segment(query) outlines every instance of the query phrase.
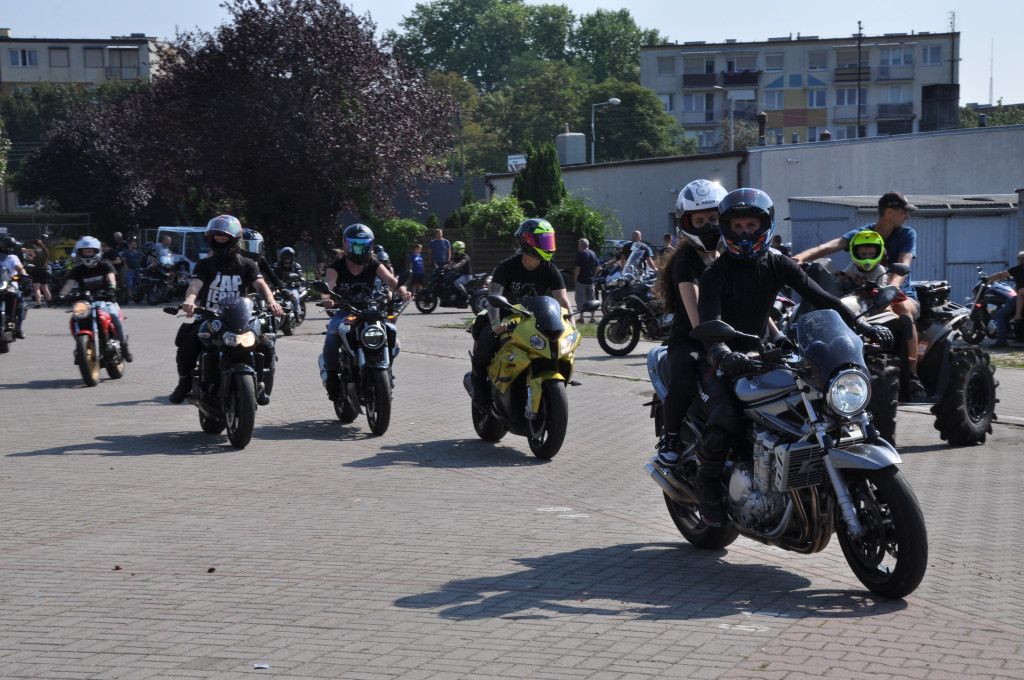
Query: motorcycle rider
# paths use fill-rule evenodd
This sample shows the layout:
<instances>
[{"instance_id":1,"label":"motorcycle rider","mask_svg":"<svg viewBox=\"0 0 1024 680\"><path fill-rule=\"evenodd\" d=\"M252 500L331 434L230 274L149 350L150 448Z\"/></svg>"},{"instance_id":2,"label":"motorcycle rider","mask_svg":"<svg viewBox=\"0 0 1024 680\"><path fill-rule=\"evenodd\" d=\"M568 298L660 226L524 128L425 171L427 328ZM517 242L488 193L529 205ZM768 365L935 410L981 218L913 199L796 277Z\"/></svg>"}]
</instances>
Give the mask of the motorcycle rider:
<instances>
[{"instance_id":1,"label":"motorcycle rider","mask_svg":"<svg viewBox=\"0 0 1024 680\"><path fill-rule=\"evenodd\" d=\"M664 302L666 312L674 315L667 346L668 370L668 392L664 401L664 420L658 452L658 461L669 468L678 463L680 444L680 426L696 393L698 365L704 350L703 345L688 336L698 321L698 283L702 274L719 256L718 246L720 239L718 206L727 193L720 183L698 178L686 185L678 194L675 208L677 245L665 261L655 286L655 292Z\"/></svg>"},{"instance_id":2,"label":"motorcycle rider","mask_svg":"<svg viewBox=\"0 0 1024 680\"><path fill-rule=\"evenodd\" d=\"M869 282L879 286L885 286L887 269L881 263L884 256L884 241L879 233L869 230L859 232L851 239L849 249L852 263L838 275L858 285L862 285Z\"/></svg>"},{"instance_id":3,"label":"motorcycle rider","mask_svg":"<svg viewBox=\"0 0 1024 680\"><path fill-rule=\"evenodd\" d=\"M333 292L344 297L355 307L365 303L367 296L372 295L378 279L403 300L408 301L412 295L373 255L374 235L371 229L365 225L357 223L344 228L341 233L342 249L341 256L328 266L325 282ZM343 333L347 331L346 314L334 314L329 322L323 348L323 361L327 376L326 387L329 401L336 401L340 393L339 364L339 352L341 339L336 331L344 325ZM321 297L324 309L332 309L336 304L328 294Z\"/></svg>"},{"instance_id":4,"label":"motorcycle rider","mask_svg":"<svg viewBox=\"0 0 1024 680\"><path fill-rule=\"evenodd\" d=\"M29 281L30 277L17 254L20 250L21 245L13 236L5 235L0 240L0 264L7 269L12 278L17 275L20 281L25 282ZM13 314L15 321L14 337L18 339L24 339L25 337L22 327L26 310L24 298L20 286L15 286L15 307Z\"/></svg>"},{"instance_id":5,"label":"motorcycle rider","mask_svg":"<svg viewBox=\"0 0 1024 680\"><path fill-rule=\"evenodd\" d=\"M221 215L210 220L205 231L205 236L211 254L196 264L181 308L188 319L194 315L197 299L206 307L215 309L223 298L247 295L257 291L267 303L271 312L277 317L282 316L282 309L274 299L272 291L260 273L254 260L240 256L239 245L243 230L238 218L228 215ZM192 371L203 346L198 334L201 322L181 325L176 340L177 349L176 356L178 383L168 400L175 404L182 403L191 390ZM261 336L257 346L264 356L265 366L273 370L274 347L266 337ZM264 386L260 381L256 398L260 405L269 404L269 398L264 392Z\"/></svg>"},{"instance_id":6,"label":"motorcycle rider","mask_svg":"<svg viewBox=\"0 0 1024 680\"><path fill-rule=\"evenodd\" d=\"M395 272L389 255L380 244L374 246L374 258L388 269L388 270L393 276Z\"/></svg>"},{"instance_id":7,"label":"motorcycle rider","mask_svg":"<svg viewBox=\"0 0 1024 680\"><path fill-rule=\"evenodd\" d=\"M460 241L456 241L451 244L452 259L443 267L457 274L457 278L453 282L454 285L468 300L469 294L464 286L473 278L470 257L466 251L466 246L464 242Z\"/></svg>"},{"instance_id":8,"label":"motorcycle rider","mask_svg":"<svg viewBox=\"0 0 1024 680\"><path fill-rule=\"evenodd\" d=\"M700 323L721 319L740 332L765 338L771 309L782 286L789 285L817 307L834 309L851 328L882 345L891 344L892 336L888 329L859 320L839 299L827 293L802 270L795 260L770 250L769 245L774 228L774 204L767 194L757 189L741 188L727 194L720 203L720 229L725 255L717 259L700 277L698 307ZM727 520L722 501L722 477L725 460L730 449L742 444L741 410L732 388L731 379L753 371L754 365L745 353L733 351L723 342L707 346L706 362L700 369L700 391L707 404L708 416L698 453L700 512L709 526L720 526ZM725 377L716 377L716 369L720 369Z\"/></svg>"},{"instance_id":9,"label":"motorcycle rider","mask_svg":"<svg viewBox=\"0 0 1024 680\"><path fill-rule=\"evenodd\" d=\"M904 195L895 191L889 191L878 200L878 217L875 223L854 229L841 236L792 256L797 263L810 262L826 255L847 249L854 236L861 231L870 230L879 233L883 237L888 264L901 263L909 268L916 254L916 231L905 224L911 214L917 207L909 203ZM903 378L910 401L915 402L926 400L928 395L917 374L918 340L916 325L910 324L908 336L905 340L906 354L906 373ZM905 275L890 273L889 284L897 286L906 298L892 304L892 310L899 315L908 315L915 323L920 316L920 304L909 273Z\"/></svg>"},{"instance_id":10,"label":"motorcycle rider","mask_svg":"<svg viewBox=\"0 0 1024 680\"><path fill-rule=\"evenodd\" d=\"M75 265L70 271L58 295L58 299L66 297L76 283L80 291L96 292L105 290L109 295L109 300L97 300L95 304L108 313L122 347L122 356L127 363L134 360L128 346L128 342L120 309L116 301L117 285L115 268L109 259L104 258L99 241L95 237L87 236L77 240L73 253Z\"/></svg>"},{"instance_id":11,"label":"motorcycle rider","mask_svg":"<svg viewBox=\"0 0 1024 680\"><path fill-rule=\"evenodd\" d=\"M520 251L496 265L487 292L492 295L503 295L511 304L517 304L536 296L551 295L572 318L572 309L560 271L551 261L556 248L554 229L547 220L532 217L522 222L514 235ZM471 362L472 366L471 379L473 391L473 404L484 410L490 406L490 392L487 382L487 367L498 350L500 335L508 331L508 325L502 321L504 311L488 305L487 313L477 315L471 334L476 340Z\"/></svg>"},{"instance_id":12,"label":"motorcycle rider","mask_svg":"<svg viewBox=\"0 0 1024 680\"><path fill-rule=\"evenodd\" d=\"M288 291L293 299L293 309L298 309L300 304L299 296L296 290L288 286L289 280L293 274L302 277L303 273L302 268L295 260L296 252L292 247L285 247L280 250L278 260L270 266L276 277L282 284L282 289Z\"/></svg>"},{"instance_id":13,"label":"motorcycle rider","mask_svg":"<svg viewBox=\"0 0 1024 680\"><path fill-rule=\"evenodd\" d=\"M1022 307L1024 307L1024 251L1020 251L1017 255L1017 265L1010 267L1006 270L986 276L986 281L990 282L1010 278L1014 279L1014 287L1017 292L1017 296L1006 301L996 314L997 332L997 338L992 348L1007 347L1007 339L1010 322L1020 322L1022 317Z\"/></svg>"}]
</instances>

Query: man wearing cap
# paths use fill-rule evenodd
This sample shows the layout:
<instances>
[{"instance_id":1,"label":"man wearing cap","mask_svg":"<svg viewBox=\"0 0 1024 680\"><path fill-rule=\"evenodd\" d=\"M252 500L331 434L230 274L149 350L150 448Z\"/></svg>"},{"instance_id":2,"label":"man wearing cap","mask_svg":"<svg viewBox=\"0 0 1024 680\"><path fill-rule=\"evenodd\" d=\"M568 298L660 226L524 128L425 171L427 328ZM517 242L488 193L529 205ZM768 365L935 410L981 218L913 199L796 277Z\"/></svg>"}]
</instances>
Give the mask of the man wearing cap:
<instances>
[{"instance_id":1,"label":"man wearing cap","mask_svg":"<svg viewBox=\"0 0 1024 680\"><path fill-rule=\"evenodd\" d=\"M910 214L918 208L910 203L902 193L895 191L888 191L878 200L878 217L875 223L852 230L841 236L792 256L799 263L810 262L824 256L848 249L852 237L861 230L873 230L882 236L885 246L885 264L901 263L909 268L916 254L916 231L905 224ZM910 402L927 400L927 393L917 375L918 341L916 326L911 324L911 337L906 338L908 373L906 384ZM920 305L913 287L910 272L904 276L890 272L889 284L898 287L907 299L891 304L892 311L898 314L906 314L916 322L920 315Z\"/></svg>"}]
</instances>

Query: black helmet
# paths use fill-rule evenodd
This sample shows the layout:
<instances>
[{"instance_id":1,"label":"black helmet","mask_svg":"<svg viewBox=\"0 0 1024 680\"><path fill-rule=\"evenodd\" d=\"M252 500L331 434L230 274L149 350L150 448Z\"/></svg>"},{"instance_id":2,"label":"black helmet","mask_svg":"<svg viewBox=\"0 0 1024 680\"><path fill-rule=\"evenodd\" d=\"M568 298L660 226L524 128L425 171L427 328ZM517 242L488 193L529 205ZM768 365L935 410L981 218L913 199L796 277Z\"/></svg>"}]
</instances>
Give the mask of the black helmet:
<instances>
[{"instance_id":1,"label":"black helmet","mask_svg":"<svg viewBox=\"0 0 1024 680\"><path fill-rule=\"evenodd\" d=\"M342 239L343 249L347 257L359 264L367 264L373 255L374 235L371 229L365 225L356 223L344 228Z\"/></svg>"},{"instance_id":2,"label":"black helmet","mask_svg":"<svg viewBox=\"0 0 1024 680\"><path fill-rule=\"evenodd\" d=\"M0 252L6 254L10 254L15 251L20 245L16 239L12 236L8 235L0 238Z\"/></svg>"},{"instance_id":3,"label":"black helmet","mask_svg":"<svg viewBox=\"0 0 1024 680\"><path fill-rule=\"evenodd\" d=\"M377 244L373 248L374 255L375 259L382 263L387 263L390 259L388 254L382 245Z\"/></svg>"},{"instance_id":4,"label":"black helmet","mask_svg":"<svg viewBox=\"0 0 1024 680\"><path fill-rule=\"evenodd\" d=\"M221 215L210 220L206 228L205 235L206 240L213 254L223 257L233 253L237 250L243 231L241 224L237 218L229 215ZM216 234L223 234L232 238L227 244L219 244L213 239Z\"/></svg>"},{"instance_id":5,"label":"black helmet","mask_svg":"<svg viewBox=\"0 0 1024 680\"><path fill-rule=\"evenodd\" d=\"M774 230L774 206L770 197L763 191L751 188L741 188L727 194L720 204L720 230L726 247L724 253L738 259L753 260L769 250L771 237ZM759 220L759 228L753 234L738 234L732 230L731 223L733 219L754 217Z\"/></svg>"},{"instance_id":6,"label":"black helmet","mask_svg":"<svg viewBox=\"0 0 1024 680\"><path fill-rule=\"evenodd\" d=\"M294 249L290 247L285 247L280 250L279 255L279 259L281 262L285 262L289 263L294 261L296 253Z\"/></svg>"},{"instance_id":7,"label":"black helmet","mask_svg":"<svg viewBox=\"0 0 1024 680\"><path fill-rule=\"evenodd\" d=\"M550 261L556 249L555 234L553 227L546 219L532 218L523 221L515 233L516 241L523 253L544 261Z\"/></svg>"}]
</instances>

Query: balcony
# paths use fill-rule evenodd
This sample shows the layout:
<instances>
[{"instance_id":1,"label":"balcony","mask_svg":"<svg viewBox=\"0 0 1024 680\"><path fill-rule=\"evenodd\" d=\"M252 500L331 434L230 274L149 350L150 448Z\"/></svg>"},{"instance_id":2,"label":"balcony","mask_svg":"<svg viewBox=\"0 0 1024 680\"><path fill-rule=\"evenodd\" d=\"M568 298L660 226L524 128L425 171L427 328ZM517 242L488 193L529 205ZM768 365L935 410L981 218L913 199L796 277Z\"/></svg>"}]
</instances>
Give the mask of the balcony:
<instances>
[{"instance_id":1,"label":"balcony","mask_svg":"<svg viewBox=\"0 0 1024 680\"><path fill-rule=\"evenodd\" d=\"M717 84L716 80L717 76L713 73L709 74L704 73L700 74L684 74L682 77L682 88L700 88L709 89Z\"/></svg>"},{"instance_id":2,"label":"balcony","mask_svg":"<svg viewBox=\"0 0 1024 680\"><path fill-rule=\"evenodd\" d=\"M685 126L712 124L716 122L713 110L704 110L700 111L682 111L680 114L680 123Z\"/></svg>"},{"instance_id":3,"label":"balcony","mask_svg":"<svg viewBox=\"0 0 1024 680\"><path fill-rule=\"evenodd\" d=\"M847 67L837 67L834 71L833 83L845 83L868 82L870 79L871 68L867 67L845 66Z\"/></svg>"},{"instance_id":4,"label":"balcony","mask_svg":"<svg viewBox=\"0 0 1024 680\"><path fill-rule=\"evenodd\" d=\"M108 80L135 80L140 78L140 68L136 66L131 67L124 66L120 67L105 67L105 75Z\"/></svg>"},{"instance_id":5,"label":"balcony","mask_svg":"<svg viewBox=\"0 0 1024 680\"><path fill-rule=\"evenodd\" d=\"M745 70L737 72L722 72L724 86L743 86L758 85L760 72L756 71Z\"/></svg>"},{"instance_id":6,"label":"balcony","mask_svg":"<svg viewBox=\"0 0 1024 680\"><path fill-rule=\"evenodd\" d=\"M904 103L900 103L878 104L877 119L893 119L912 118L914 114L912 101Z\"/></svg>"},{"instance_id":7,"label":"balcony","mask_svg":"<svg viewBox=\"0 0 1024 680\"><path fill-rule=\"evenodd\" d=\"M848 106L837 106L833 107L832 117L834 121L838 122L843 121L856 121L858 118L858 107L859 109L859 117L863 120L867 119L868 114L866 104L859 107L855 105Z\"/></svg>"},{"instance_id":8,"label":"balcony","mask_svg":"<svg viewBox=\"0 0 1024 680\"><path fill-rule=\"evenodd\" d=\"M913 65L900 66L894 66L882 65L878 67L877 82L885 81L889 82L894 81L910 81L914 80L915 74L915 70Z\"/></svg>"}]
</instances>

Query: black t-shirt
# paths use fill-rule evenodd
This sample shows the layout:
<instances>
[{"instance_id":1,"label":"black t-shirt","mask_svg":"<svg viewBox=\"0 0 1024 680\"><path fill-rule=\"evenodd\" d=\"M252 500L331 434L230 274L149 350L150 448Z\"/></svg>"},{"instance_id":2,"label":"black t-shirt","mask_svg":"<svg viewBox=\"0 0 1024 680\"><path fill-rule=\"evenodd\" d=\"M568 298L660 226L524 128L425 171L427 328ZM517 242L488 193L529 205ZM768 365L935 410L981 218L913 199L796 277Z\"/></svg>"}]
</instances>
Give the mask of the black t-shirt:
<instances>
[{"instance_id":1,"label":"black t-shirt","mask_svg":"<svg viewBox=\"0 0 1024 680\"><path fill-rule=\"evenodd\" d=\"M1019 264L1006 270L1013 278L1015 283L1014 288L1018 290L1024 287L1024 265Z\"/></svg>"},{"instance_id":2,"label":"black t-shirt","mask_svg":"<svg viewBox=\"0 0 1024 680\"><path fill-rule=\"evenodd\" d=\"M106 278L108 274L116 274L115 269L109 261L102 260L94 266L90 267L80 264L73 267L69 274L69 278L75 280L78 284L79 290L88 291L105 290L110 285Z\"/></svg>"},{"instance_id":3,"label":"black t-shirt","mask_svg":"<svg viewBox=\"0 0 1024 680\"><path fill-rule=\"evenodd\" d=\"M672 308L675 312L670 334L670 342L687 340L693 327L687 313L679 291L679 284L688 283L699 285L701 276L707 267L695 248L687 246L679 246L684 249L672 260L671 283Z\"/></svg>"},{"instance_id":4,"label":"black t-shirt","mask_svg":"<svg viewBox=\"0 0 1024 680\"><path fill-rule=\"evenodd\" d=\"M721 319L740 332L764 337L770 312L775 301L776 296L783 286L789 285L818 308L830 308L836 310L847 324L852 327L856 320L852 312L837 298L827 293L807 275L794 260L781 254L770 251L754 260L739 260L727 255L718 258L702 275L699 284L698 310L700 322Z\"/></svg>"},{"instance_id":5,"label":"black t-shirt","mask_svg":"<svg viewBox=\"0 0 1024 680\"><path fill-rule=\"evenodd\" d=\"M468 254L463 253L453 257L449 264L450 269L457 272L461 275L468 275L472 274L471 259Z\"/></svg>"},{"instance_id":6,"label":"black t-shirt","mask_svg":"<svg viewBox=\"0 0 1024 680\"><path fill-rule=\"evenodd\" d=\"M254 282L262 278L257 265L254 261L236 254L224 260L215 255L202 259L196 264L192 277L202 281L203 285L196 299L198 305L215 309L223 298L236 296L243 297L255 291Z\"/></svg>"},{"instance_id":7,"label":"black t-shirt","mask_svg":"<svg viewBox=\"0 0 1024 680\"><path fill-rule=\"evenodd\" d=\"M375 289L378 269L382 265L375 259L371 258L360 274L355 275L350 272L344 258L340 258L331 263L328 269L336 271L337 279L333 291L353 303L361 300L371 295Z\"/></svg>"},{"instance_id":8,"label":"black t-shirt","mask_svg":"<svg viewBox=\"0 0 1024 680\"><path fill-rule=\"evenodd\" d=\"M513 304L518 304L530 298L542 295L547 295L552 291L566 288L560 272L554 264L548 261L543 261L532 271L525 268L522 263L522 255L514 255L499 263L492 274L492 282L502 286L502 295Z\"/></svg>"}]
</instances>

